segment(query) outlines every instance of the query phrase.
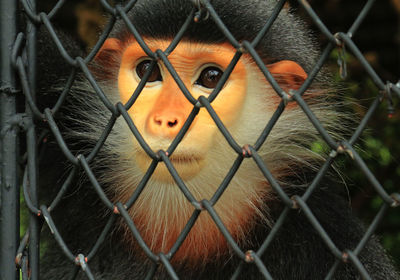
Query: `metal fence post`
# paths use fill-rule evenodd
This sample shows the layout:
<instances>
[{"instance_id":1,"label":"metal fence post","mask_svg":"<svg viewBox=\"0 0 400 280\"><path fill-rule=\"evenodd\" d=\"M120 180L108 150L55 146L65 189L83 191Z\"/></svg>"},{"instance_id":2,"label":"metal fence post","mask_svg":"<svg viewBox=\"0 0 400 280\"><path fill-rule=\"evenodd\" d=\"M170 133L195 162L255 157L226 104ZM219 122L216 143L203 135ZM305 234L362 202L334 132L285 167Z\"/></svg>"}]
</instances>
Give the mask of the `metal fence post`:
<instances>
[{"instance_id":1,"label":"metal fence post","mask_svg":"<svg viewBox=\"0 0 400 280\"><path fill-rule=\"evenodd\" d=\"M15 256L19 240L19 187L17 177L17 161L18 151L17 147L18 137L18 124L16 116L16 82L14 70L11 63L11 54L17 30L17 5L18 1L12 0L1 0L0 3L0 95L1 108L0 127L0 145L2 165L1 166L1 185L0 189L1 193L0 208L0 280L6 280L19 279L19 275L15 265Z\"/></svg>"},{"instance_id":2,"label":"metal fence post","mask_svg":"<svg viewBox=\"0 0 400 280\"><path fill-rule=\"evenodd\" d=\"M26 135L28 159L27 166L28 164L29 192L30 198L36 207L38 203L37 190L38 167L37 156L37 137L35 128L33 112L26 101L26 115L32 120L27 128ZM40 231L39 218L35 213L30 213L29 226L29 257L30 279L35 280L39 279L39 262L40 258L39 253L40 248L39 247ZM28 22L26 31L27 41L27 52L29 81L32 97L35 101L36 97L36 80L37 74L36 70L37 54L36 44L37 34L37 28L33 23ZM36 0L29 0L31 11L36 12Z\"/></svg>"}]
</instances>

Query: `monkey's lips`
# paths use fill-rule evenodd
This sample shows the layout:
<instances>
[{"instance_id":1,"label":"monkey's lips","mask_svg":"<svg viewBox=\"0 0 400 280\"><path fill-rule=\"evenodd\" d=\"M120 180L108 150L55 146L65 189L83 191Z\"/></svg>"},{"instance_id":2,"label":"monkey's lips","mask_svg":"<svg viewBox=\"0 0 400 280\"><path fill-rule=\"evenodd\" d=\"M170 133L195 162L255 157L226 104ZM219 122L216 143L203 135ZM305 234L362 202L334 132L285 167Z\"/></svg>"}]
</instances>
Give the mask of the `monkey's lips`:
<instances>
[{"instance_id":1,"label":"monkey's lips","mask_svg":"<svg viewBox=\"0 0 400 280\"><path fill-rule=\"evenodd\" d=\"M195 155L184 154L178 155L173 154L169 159L170 159L171 163L176 164L197 164L201 161L203 160L203 159Z\"/></svg>"},{"instance_id":2,"label":"monkey's lips","mask_svg":"<svg viewBox=\"0 0 400 280\"><path fill-rule=\"evenodd\" d=\"M176 171L183 180L188 180L192 178L198 174L204 166L205 162L204 157L198 154L194 153L181 153L175 152L168 158ZM155 180L166 182L170 182L174 181L172 176L166 165L166 163L160 162L157 166L152 176ZM139 152L136 160L139 166L143 172L146 172L152 160L148 155L142 152Z\"/></svg>"}]
</instances>

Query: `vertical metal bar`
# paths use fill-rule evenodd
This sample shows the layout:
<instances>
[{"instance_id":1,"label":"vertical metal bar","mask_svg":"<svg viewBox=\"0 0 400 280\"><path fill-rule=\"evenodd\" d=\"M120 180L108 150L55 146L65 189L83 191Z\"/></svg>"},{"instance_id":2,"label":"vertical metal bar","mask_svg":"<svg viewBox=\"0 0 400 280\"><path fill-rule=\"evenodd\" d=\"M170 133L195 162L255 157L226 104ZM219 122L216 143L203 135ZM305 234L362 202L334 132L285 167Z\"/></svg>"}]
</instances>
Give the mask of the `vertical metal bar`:
<instances>
[{"instance_id":1,"label":"vertical metal bar","mask_svg":"<svg viewBox=\"0 0 400 280\"><path fill-rule=\"evenodd\" d=\"M38 207L37 187L38 165L37 157L36 132L33 120L29 125L26 136L27 136L28 169L29 187L29 193L30 199L35 206ZM37 214L30 213L29 222L29 258L30 280L39 280L39 271L40 249L39 245L40 237L40 225ZM26 49L28 62L28 76L32 98L35 100L36 91L37 61L36 57L37 55L37 29L35 25L28 21L26 33L27 41ZM32 12L36 14L36 0L30 0L28 3ZM26 104L26 112L32 121L34 117L33 113L28 104Z\"/></svg>"},{"instance_id":2,"label":"vertical metal bar","mask_svg":"<svg viewBox=\"0 0 400 280\"><path fill-rule=\"evenodd\" d=\"M17 160L18 152L17 148L18 134L18 128L15 124L16 108L16 84L15 73L11 63L11 56L12 48L17 32L17 5L18 1L12 0L1 0L0 3L0 99L0 131L1 167L1 184L0 188L1 192L0 213L0 280L8 280L19 279L19 275L15 265L15 257L18 246L19 236L19 189L17 177Z\"/></svg>"}]
</instances>

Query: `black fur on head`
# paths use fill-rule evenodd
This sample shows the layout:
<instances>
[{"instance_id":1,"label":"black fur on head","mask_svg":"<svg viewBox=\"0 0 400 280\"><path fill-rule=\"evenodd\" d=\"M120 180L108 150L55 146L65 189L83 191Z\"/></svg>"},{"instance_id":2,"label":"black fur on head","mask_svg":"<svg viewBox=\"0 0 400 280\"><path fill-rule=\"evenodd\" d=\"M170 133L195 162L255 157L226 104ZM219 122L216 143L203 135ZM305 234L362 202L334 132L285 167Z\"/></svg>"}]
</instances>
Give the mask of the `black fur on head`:
<instances>
[{"instance_id":1,"label":"black fur on head","mask_svg":"<svg viewBox=\"0 0 400 280\"><path fill-rule=\"evenodd\" d=\"M292 15L285 7L268 32L256 48L265 63L271 63L285 59L296 61L308 72L314 63L318 54L315 44L306 28L305 23ZM173 38L181 28L194 6L194 1L184 0L139 0L128 15L131 21L142 36L147 37L165 39ZM273 0L248 0L244 1L224 0L211 0L211 4L225 25L235 38L240 42L245 40L250 41L254 39L267 21L278 2ZM205 19L191 23L184 35L184 39L197 42L210 43L222 43L228 41L216 24L213 18L210 16ZM125 26L124 22L120 19L111 35L122 40L128 36L132 36Z\"/></svg>"}]
</instances>

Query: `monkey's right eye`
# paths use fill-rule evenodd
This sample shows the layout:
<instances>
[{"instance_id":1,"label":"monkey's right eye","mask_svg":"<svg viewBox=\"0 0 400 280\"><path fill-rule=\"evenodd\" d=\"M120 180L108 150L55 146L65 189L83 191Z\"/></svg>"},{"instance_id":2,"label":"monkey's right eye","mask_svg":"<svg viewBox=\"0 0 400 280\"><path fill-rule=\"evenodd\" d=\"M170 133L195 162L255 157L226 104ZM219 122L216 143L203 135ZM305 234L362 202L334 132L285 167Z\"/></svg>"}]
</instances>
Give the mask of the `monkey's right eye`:
<instances>
[{"instance_id":1,"label":"monkey's right eye","mask_svg":"<svg viewBox=\"0 0 400 280\"><path fill-rule=\"evenodd\" d=\"M152 61L150 60L143 60L143 61L139 63L136 67L136 72L139 78L142 79L150 67ZM158 65L159 64L156 64L151 73L147 81L148 82L162 81L162 78L160 69Z\"/></svg>"}]
</instances>

